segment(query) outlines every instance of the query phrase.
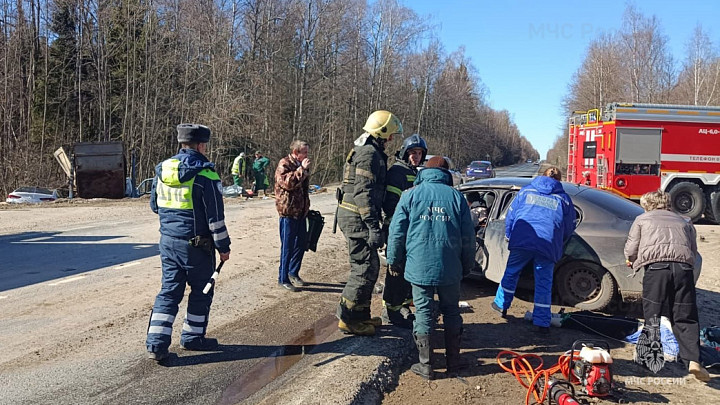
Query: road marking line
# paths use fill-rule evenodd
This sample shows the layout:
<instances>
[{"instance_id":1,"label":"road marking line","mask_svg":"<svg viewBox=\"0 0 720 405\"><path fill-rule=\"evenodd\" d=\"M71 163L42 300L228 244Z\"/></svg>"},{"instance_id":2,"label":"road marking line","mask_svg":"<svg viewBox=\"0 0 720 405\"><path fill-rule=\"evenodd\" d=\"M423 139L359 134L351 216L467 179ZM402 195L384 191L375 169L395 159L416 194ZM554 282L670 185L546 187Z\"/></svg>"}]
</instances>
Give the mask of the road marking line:
<instances>
[{"instance_id":1,"label":"road marking line","mask_svg":"<svg viewBox=\"0 0 720 405\"><path fill-rule=\"evenodd\" d=\"M40 237L28 239L24 239L20 241L22 242L34 242L46 240L51 239L54 237L47 236L45 237Z\"/></svg>"},{"instance_id":2,"label":"road marking line","mask_svg":"<svg viewBox=\"0 0 720 405\"><path fill-rule=\"evenodd\" d=\"M86 276L83 275L79 276L73 277L66 279L54 283L50 283L49 286L57 286L57 285L75 281L77 281L84 278Z\"/></svg>"},{"instance_id":3,"label":"road marking line","mask_svg":"<svg viewBox=\"0 0 720 405\"><path fill-rule=\"evenodd\" d=\"M126 263L118 266L113 269L118 270L126 268L142 264L142 262L140 261L136 261L134 262Z\"/></svg>"}]
</instances>

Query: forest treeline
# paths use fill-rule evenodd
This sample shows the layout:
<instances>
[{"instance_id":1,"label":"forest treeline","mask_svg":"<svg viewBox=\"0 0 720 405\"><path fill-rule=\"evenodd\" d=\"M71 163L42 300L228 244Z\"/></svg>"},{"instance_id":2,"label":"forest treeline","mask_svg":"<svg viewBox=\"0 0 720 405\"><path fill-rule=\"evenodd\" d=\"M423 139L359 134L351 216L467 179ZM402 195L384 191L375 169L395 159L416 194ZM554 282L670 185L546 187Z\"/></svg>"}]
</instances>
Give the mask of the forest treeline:
<instances>
[{"instance_id":1,"label":"forest treeline","mask_svg":"<svg viewBox=\"0 0 720 405\"><path fill-rule=\"evenodd\" d=\"M595 108L604 108L609 102L627 102L696 105L720 105L720 56L717 46L700 24L688 28L688 40L685 46L685 55L680 59L675 59L668 46L669 38L664 34L661 23L655 16L645 16L632 5L625 9L621 28L615 32L608 32L598 37L589 44L584 60L572 78L563 105L569 116L571 111L585 111ZM567 165L568 129L566 124L563 132L559 134L547 157L549 162L562 166L564 173Z\"/></svg>"},{"instance_id":2,"label":"forest treeline","mask_svg":"<svg viewBox=\"0 0 720 405\"><path fill-rule=\"evenodd\" d=\"M123 141L128 156L137 155L138 178L151 176L154 165L176 152L175 127L181 122L205 123L213 130L209 156L227 183L231 162L239 152L260 149L275 162L286 153L291 140L299 138L310 142L315 163L313 182L320 184L339 179L344 158L372 110L389 109L401 118L406 134L419 133L427 139L431 153L450 155L459 166L486 157L501 165L540 156L519 132L508 111L496 111L487 104L484 85L462 49L446 52L431 24L397 0L63 0L2 0L0 59L2 133L0 137L0 187L3 194L21 185L60 186L66 181L52 154L59 147L87 141ZM389 148L397 149L402 139L395 139Z\"/></svg>"}]
</instances>

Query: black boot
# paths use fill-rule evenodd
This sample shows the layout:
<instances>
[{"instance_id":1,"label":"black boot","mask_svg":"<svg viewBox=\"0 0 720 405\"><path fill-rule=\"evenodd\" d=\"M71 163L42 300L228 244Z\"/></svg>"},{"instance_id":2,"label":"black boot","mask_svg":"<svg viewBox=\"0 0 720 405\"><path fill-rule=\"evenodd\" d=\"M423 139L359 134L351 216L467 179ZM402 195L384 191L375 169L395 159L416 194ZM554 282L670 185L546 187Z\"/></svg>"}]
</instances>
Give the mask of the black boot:
<instances>
[{"instance_id":1,"label":"black boot","mask_svg":"<svg viewBox=\"0 0 720 405\"><path fill-rule=\"evenodd\" d=\"M434 376L430 362L431 351L430 340L430 335L414 335L415 342L419 353L419 362L411 366L411 371L427 380L432 380Z\"/></svg>"},{"instance_id":2,"label":"black boot","mask_svg":"<svg viewBox=\"0 0 720 405\"><path fill-rule=\"evenodd\" d=\"M468 364L462 361L460 354L461 337L463 329L458 329L450 330L446 329L444 332L446 355L447 374L456 373L468 367Z\"/></svg>"}]
</instances>

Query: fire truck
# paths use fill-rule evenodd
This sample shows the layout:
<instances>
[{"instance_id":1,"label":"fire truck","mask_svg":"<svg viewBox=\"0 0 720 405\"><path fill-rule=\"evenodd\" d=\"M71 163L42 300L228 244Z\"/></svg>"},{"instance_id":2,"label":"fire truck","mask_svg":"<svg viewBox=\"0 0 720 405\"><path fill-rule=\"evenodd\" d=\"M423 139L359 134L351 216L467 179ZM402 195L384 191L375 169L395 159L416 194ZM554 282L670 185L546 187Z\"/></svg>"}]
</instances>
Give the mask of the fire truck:
<instances>
[{"instance_id":1,"label":"fire truck","mask_svg":"<svg viewBox=\"0 0 720 405\"><path fill-rule=\"evenodd\" d=\"M715 223L720 222L720 107L629 103L611 103L603 110L575 111L569 119L568 162L567 181L607 190L629 199L638 200L645 192L660 189L671 194L673 210L696 221L703 217Z\"/></svg>"}]
</instances>

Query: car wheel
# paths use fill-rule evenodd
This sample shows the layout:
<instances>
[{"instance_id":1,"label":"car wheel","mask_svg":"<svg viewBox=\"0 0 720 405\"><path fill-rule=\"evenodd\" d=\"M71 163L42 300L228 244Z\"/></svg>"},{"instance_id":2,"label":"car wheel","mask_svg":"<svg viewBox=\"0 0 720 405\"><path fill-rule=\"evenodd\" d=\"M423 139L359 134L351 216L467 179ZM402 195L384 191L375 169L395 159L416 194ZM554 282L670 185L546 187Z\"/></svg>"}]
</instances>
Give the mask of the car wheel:
<instances>
[{"instance_id":1,"label":"car wheel","mask_svg":"<svg viewBox=\"0 0 720 405\"><path fill-rule=\"evenodd\" d=\"M580 309L596 311L606 308L616 296L617 286L616 282L611 274L602 267L594 263L581 261L574 261L563 265L557 270L555 277L555 282L561 303L573 306Z\"/></svg>"},{"instance_id":2,"label":"car wheel","mask_svg":"<svg viewBox=\"0 0 720 405\"><path fill-rule=\"evenodd\" d=\"M670 189L669 193L671 196L673 210L680 214L690 217L694 223L695 222L700 219L705 209L705 199L703 191L697 184L689 182L681 182L676 184Z\"/></svg>"}]
</instances>

